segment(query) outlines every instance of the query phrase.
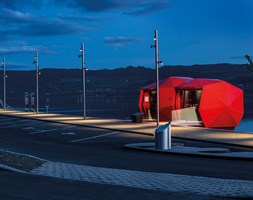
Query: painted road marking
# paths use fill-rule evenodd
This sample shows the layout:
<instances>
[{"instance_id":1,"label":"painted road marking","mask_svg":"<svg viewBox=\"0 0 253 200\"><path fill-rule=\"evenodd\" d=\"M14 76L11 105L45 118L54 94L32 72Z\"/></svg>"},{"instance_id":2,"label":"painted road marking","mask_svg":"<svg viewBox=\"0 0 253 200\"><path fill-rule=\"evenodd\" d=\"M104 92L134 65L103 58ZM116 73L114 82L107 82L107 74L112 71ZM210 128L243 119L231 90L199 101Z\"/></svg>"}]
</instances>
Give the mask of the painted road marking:
<instances>
[{"instance_id":1,"label":"painted road marking","mask_svg":"<svg viewBox=\"0 0 253 200\"><path fill-rule=\"evenodd\" d=\"M23 126L32 125L43 123L44 122L32 122L32 123L18 124L9 126L1 127L2 128L10 128Z\"/></svg>"},{"instance_id":2,"label":"painted road marking","mask_svg":"<svg viewBox=\"0 0 253 200\"><path fill-rule=\"evenodd\" d=\"M105 134L100 135L87 138L77 139L78 140L73 140L70 142L74 142L72 143L77 142L84 141L97 138L103 137L116 134L121 133L117 131L118 132L113 132Z\"/></svg>"},{"instance_id":3,"label":"painted road marking","mask_svg":"<svg viewBox=\"0 0 253 200\"><path fill-rule=\"evenodd\" d=\"M77 127L76 125L71 125L61 128L64 130L65 129L69 129Z\"/></svg>"},{"instance_id":4,"label":"painted road marking","mask_svg":"<svg viewBox=\"0 0 253 200\"><path fill-rule=\"evenodd\" d=\"M8 120L12 121L13 120L17 120L17 118L3 118L5 119L0 119L0 122L4 121L8 121Z\"/></svg>"},{"instance_id":5,"label":"painted road marking","mask_svg":"<svg viewBox=\"0 0 253 200\"><path fill-rule=\"evenodd\" d=\"M24 130L34 130L34 127L23 127L25 128L21 128Z\"/></svg>"},{"instance_id":6,"label":"painted road marking","mask_svg":"<svg viewBox=\"0 0 253 200\"><path fill-rule=\"evenodd\" d=\"M60 134L64 135L76 135L76 133L72 132L65 132Z\"/></svg>"},{"instance_id":7,"label":"painted road marking","mask_svg":"<svg viewBox=\"0 0 253 200\"><path fill-rule=\"evenodd\" d=\"M0 116L0 119L5 118L6 118L6 116ZM7 118L8 118L9 117L7 117Z\"/></svg>"},{"instance_id":8,"label":"painted road marking","mask_svg":"<svg viewBox=\"0 0 253 200\"><path fill-rule=\"evenodd\" d=\"M44 130L32 132L28 133L30 134L36 134L41 133L50 132L58 130L59 129L50 129L46 130Z\"/></svg>"},{"instance_id":9,"label":"painted road marking","mask_svg":"<svg viewBox=\"0 0 253 200\"><path fill-rule=\"evenodd\" d=\"M8 122L3 122L2 124L0 120L0 125L4 125L18 122L30 121L31 120L27 119L15 121L17 119L10 120L9 118L9 121L5 120Z\"/></svg>"}]
</instances>

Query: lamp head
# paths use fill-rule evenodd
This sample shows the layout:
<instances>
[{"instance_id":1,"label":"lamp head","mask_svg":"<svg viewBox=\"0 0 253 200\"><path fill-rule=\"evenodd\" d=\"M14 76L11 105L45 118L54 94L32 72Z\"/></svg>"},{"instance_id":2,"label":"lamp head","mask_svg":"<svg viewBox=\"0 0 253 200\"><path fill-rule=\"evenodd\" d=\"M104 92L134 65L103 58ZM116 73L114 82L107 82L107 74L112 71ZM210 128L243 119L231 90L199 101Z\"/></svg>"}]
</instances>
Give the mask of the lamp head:
<instances>
[{"instance_id":1,"label":"lamp head","mask_svg":"<svg viewBox=\"0 0 253 200\"><path fill-rule=\"evenodd\" d=\"M158 64L163 65L163 61L158 61Z\"/></svg>"}]
</instances>

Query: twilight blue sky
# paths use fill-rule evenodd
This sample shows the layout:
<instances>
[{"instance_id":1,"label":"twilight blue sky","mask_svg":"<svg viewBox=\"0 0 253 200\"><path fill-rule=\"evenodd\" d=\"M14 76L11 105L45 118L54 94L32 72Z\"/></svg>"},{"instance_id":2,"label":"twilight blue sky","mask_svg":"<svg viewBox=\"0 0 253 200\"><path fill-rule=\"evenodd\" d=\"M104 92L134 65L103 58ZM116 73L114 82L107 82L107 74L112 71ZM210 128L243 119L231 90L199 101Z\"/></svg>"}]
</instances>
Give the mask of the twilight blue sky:
<instances>
[{"instance_id":1,"label":"twilight blue sky","mask_svg":"<svg viewBox=\"0 0 253 200\"><path fill-rule=\"evenodd\" d=\"M38 0L0 0L0 33L1 37L0 50L0 58L6 57L7 63L7 69L34 69L33 60L35 51L39 51L39 58L40 68L78 68L82 65L78 56L81 41L85 43L85 52L86 64L89 69L116 68L131 65L138 66L154 67L154 50L149 47L153 43L154 29L159 29L159 43L160 59L167 65L181 65L227 63L245 63L244 54L253 55L253 0Z\"/></svg>"}]
</instances>

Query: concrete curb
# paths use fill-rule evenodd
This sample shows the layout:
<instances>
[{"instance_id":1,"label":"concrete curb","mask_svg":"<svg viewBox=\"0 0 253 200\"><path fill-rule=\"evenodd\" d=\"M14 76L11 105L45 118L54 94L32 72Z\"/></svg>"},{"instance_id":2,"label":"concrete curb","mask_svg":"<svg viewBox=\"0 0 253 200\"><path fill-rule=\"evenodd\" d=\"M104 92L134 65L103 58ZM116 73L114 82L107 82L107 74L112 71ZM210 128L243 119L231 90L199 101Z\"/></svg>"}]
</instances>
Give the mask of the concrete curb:
<instances>
[{"instance_id":1,"label":"concrete curb","mask_svg":"<svg viewBox=\"0 0 253 200\"><path fill-rule=\"evenodd\" d=\"M230 152L229 149L225 148L212 148L188 147L180 145L179 147L175 144L174 146L172 142L172 149L167 150L163 150L155 149L155 143L135 143L131 144L127 144L123 147L133 150L137 150L149 152L153 153L168 154L173 154L185 156L206 157L222 159L237 160L243 160L252 161L253 159L253 152Z\"/></svg>"},{"instance_id":2,"label":"concrete curb","mask_svg":"<svg viewBox=\"0 0 253 200\"><path fill-rule=\"evenodd\" d=\"M172 136L172 138L177 139L181 139L191 141L196 141L209 143L216 144L231 146L238 147L247 148L252 149L253 152L253 147L251 146L239 144L228 143L224 142L214 141L207 140L195 139L186 138L184 137Z\"/></svg>"},{"instance_id":3,"label":"concrete curb","mask_svg":"<svg viewBox=\"0 0 253 200\"><path fill-rule=\"evenodd\" d=\"M0 165L0 169L7 171L17 172L20 173L24 173L29 174L32 170L37 168L39 167L46 162L47 162L47 160L39 158L38 157L26 154L18 153L2 149L0 149L1 158Z\"/></svg>"},{"instance_id":4,"label":"concrete curb","mask_svg":"<svg viewBox=\"0 0 253 200\"><path fill-rule=\"evenodd\" d=\"M7 150L1 149L0 150L1 151L2 151L13 154L20 156L24 156L30 158L35 159L46 162L47 160L34 156L27 154L19 153Z\"/></svg>"},{"instance_id":5,"label":"concrete curb","mask_svg":"<svg viewBox=\"0 0 253 200\"><path fill-rule=\"evenodd\" d=\"M0 164L0 169L2 170L14 172L27 174L31 174L30 173L22 170L11 167L7 165Z\"/></svg>"}]
</instances>

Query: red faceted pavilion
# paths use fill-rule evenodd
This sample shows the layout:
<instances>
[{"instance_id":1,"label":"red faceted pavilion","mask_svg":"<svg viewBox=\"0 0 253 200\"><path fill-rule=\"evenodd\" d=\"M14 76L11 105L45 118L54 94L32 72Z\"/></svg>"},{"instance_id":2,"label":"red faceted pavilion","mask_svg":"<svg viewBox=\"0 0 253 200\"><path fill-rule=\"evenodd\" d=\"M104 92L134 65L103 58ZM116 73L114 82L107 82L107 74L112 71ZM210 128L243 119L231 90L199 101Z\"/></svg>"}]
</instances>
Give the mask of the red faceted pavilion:
<instances>
[{"instance_id":1,"label":"red faceted pavilion","mask_svg":"<svg viewBox=\"0 0 253 200\"><path fill-rule=\"evenodd\" d=\"M243 90L225 81L214 79L209 79L197 78L195 79L187 77L169 77L159 82L159 113L160 121L169 121L202 122L205 127L214 128L232 128L239 125L244 113L244 103ZM149 119L156 119L156 84L153 83L142 88L140 92L139 105L140 112L144 113L144 118Z\"/></svg>"}]
</instances>

